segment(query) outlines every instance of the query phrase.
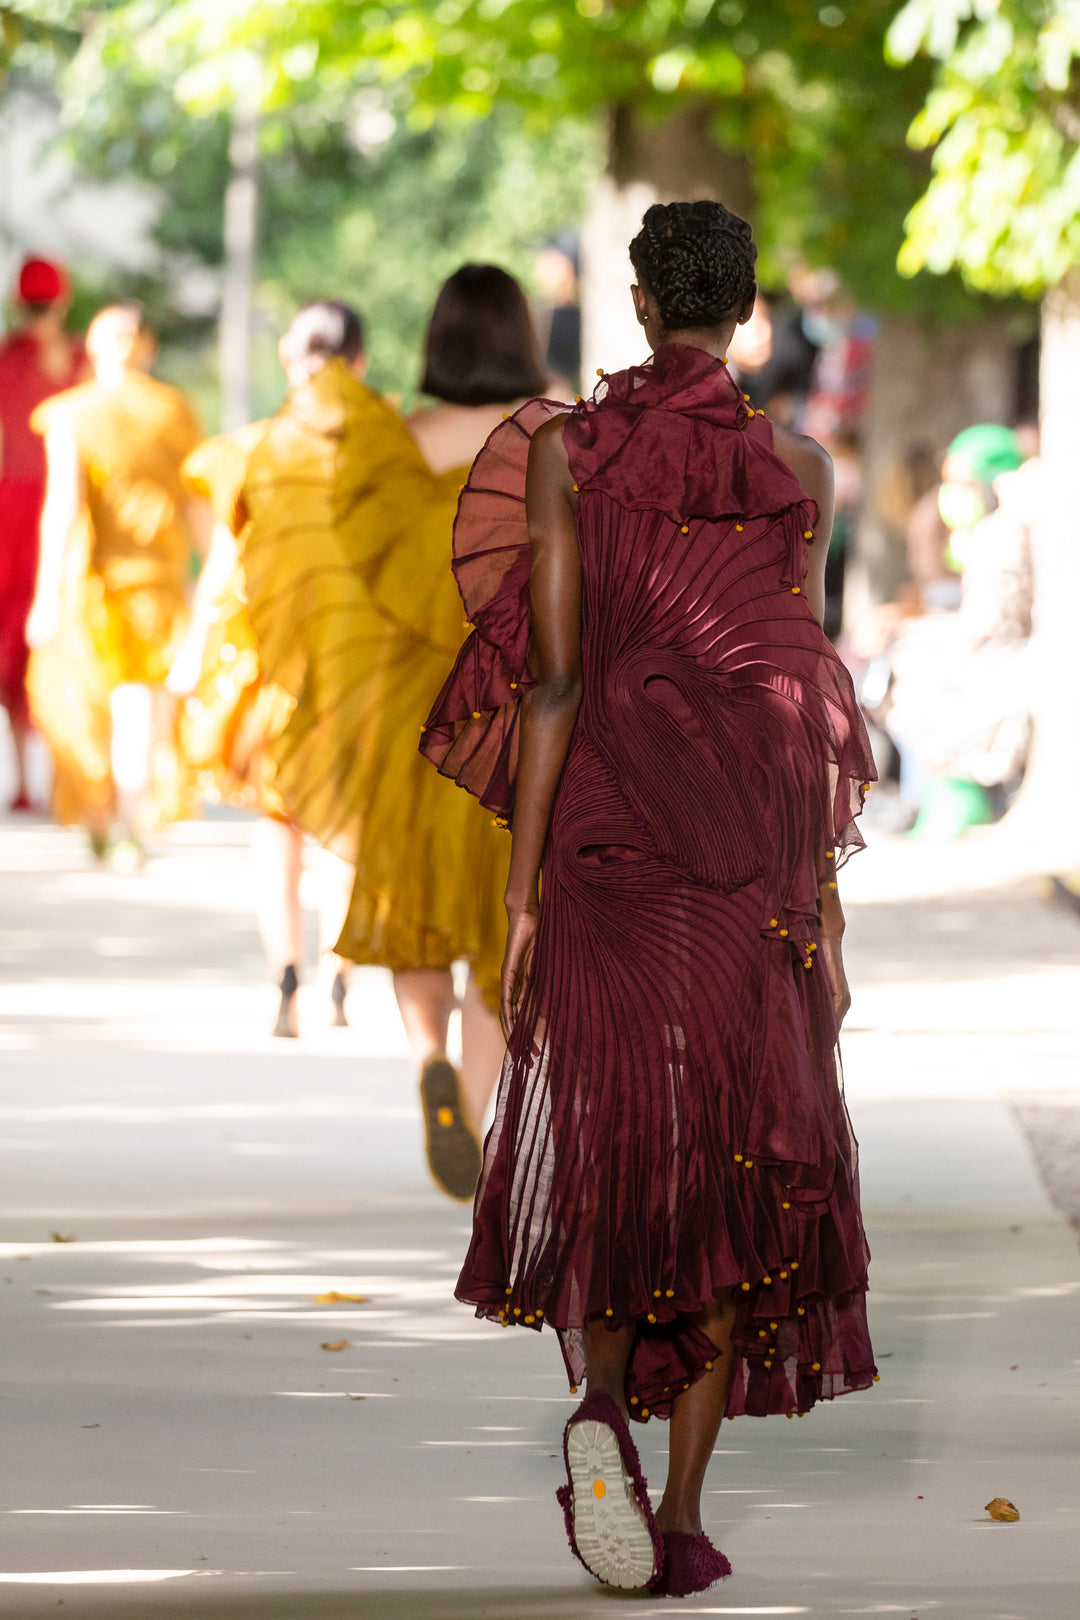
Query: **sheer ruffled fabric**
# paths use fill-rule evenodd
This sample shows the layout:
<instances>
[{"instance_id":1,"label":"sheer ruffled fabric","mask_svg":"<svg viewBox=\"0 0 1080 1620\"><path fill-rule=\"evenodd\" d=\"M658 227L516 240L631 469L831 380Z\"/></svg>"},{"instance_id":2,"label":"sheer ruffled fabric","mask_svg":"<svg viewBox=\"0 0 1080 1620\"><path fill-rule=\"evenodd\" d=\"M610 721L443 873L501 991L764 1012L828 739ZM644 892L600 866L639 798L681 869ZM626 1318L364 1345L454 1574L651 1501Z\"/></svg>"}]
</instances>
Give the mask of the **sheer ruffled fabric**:
<instances>
[{"instance_id":1,"label":"sheer ruffled fabric","mask_svg":"<svg viewBox=\"0 0 1080 1620\"><path fill-rule=\"evenodd\" d=\"M179 737L183 757L195 775L197 790L210 802L223 801L276 818L284 817L284 807L274 785L274 772L266 745L284 729L294 709L290 694L262 676L255 633L250 618L243 569L239 561L213 601L213 621L207 632L198 684L181 706ZM239 538L242 527L241 496L250 458L271 427L266 420L206 440L186 459L182 471L186 486L209 501L215 521Z\"/></svg>"},{"instance_id":2,"label":"sheer ruffled fabric","mask_svg":"<svg viewBox=\"0 0 1080 1620\"><path fill-rule=\"evenodd\" d=\"M448 567L455 510L467 468L434 474L415 447L415 466L386 493L376 529L381 543L360 572L386 628L381 661L381 697L370 765L362 789L355 883L336 952L356 962L382 965L394 971L445 968L458 959L468 960L487 1003L497 1010L506 924L504 897L510 840L482 808L428 768L415 748L433 694L462 636L462 606Z\"/></svg>"},{"instance_id":3,"label":"sheer ruffled fabric","mask_svg":"<svg viewBox=\"0 0 1080 1620\"><path fill-rule=\"evenodd\" d=\"M713 1357L713 1345L687 1318L722 1288L736 1289L738 1365L729 1414L806 1411L817 1400L869 1385L875 1375L865 1316L868 1253L859 1210L855 1144L842 1100L831 989L819 953L818 884L860 839L854 822L874 767L848 677L801 593L816 511L720 362L693 348L671 345L650 364L615 376L567 417L562 431L578 493L576 520L583 567L583 703L552 816L530 987L510 1044L458 1294L490 1318L557 1327L573 1381L583 1376L581 1329L594 1318L637 1328L627 1383L632 1413L661 1415ZM471 471L455 530L455 571L474 630L437 702L421 745L428 758L498 813L512 819L518 700L528 685L528 549L523 480L532 433L564 407L532 401L494 434Z\"/></svg>"},{"instance_id":4,"label":"sheer ruffled fabric","mask_svg":"<svg viewBox=\"0 0 1080 1620\"><path fill-rule=\"evenodd\" d=\"M283 693L287 710L276 729L268 728L262 742L276 794L290 819L347 861L355 860L381 707L386 624L362 578L384 538L393 489L414 471L417 451L403 423L389 405L360 382L341 359L333 359L306 384L295 387L248 457L237 520L248 610L262 679Z\"/></svg>"}]
</instances>

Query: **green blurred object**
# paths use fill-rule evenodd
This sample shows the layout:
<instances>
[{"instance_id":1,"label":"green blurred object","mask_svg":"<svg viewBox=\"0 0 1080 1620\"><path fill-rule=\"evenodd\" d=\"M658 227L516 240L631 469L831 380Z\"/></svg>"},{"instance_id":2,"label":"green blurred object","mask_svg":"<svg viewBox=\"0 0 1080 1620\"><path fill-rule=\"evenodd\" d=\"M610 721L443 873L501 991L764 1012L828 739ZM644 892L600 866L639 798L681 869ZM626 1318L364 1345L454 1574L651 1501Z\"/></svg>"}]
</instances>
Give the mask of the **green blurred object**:
<instances>
[{"instance_id":1,"label":"green blurred object","mask_svg":"<svg viewBox=\"0 0 1080 1620\"><path fill-rule=\"evenodd\" d=\"M943 777L930 779L916 822L909 833L912 838L932 842L951 842L973 826L989 825L994 817L988 793L979 784L959 778Z\"/></svg>"},{"instance_id":2,"label":"green blurred object","mask_svg":"<svg viewBox=\"0 0 1080 1620\"><path fill-rule=\"evenodd\" d=\"M996 423L980 423L965 429L952 440L947 449L947 459L959 463L977 483L989 487L1000 474L1017 469L1025 459L1019 439L1012 429Z\"/></svg>"}]
</instances>

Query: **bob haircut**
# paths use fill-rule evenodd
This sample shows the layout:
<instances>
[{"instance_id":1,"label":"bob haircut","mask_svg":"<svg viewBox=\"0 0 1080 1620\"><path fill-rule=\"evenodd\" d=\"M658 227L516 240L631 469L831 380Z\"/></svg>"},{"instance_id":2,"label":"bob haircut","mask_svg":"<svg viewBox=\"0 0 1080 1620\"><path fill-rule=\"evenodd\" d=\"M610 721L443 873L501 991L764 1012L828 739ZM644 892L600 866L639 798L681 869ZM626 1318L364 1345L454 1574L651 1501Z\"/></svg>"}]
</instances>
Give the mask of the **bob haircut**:
<instances>
[{"instance_id":1,"label":"bob haircut","mask_svg":"<svg viewBox=\"0 0 1080 1620\"><path fill-rule=\"evenodd\" d=\"M426 333L421 391L444 402L467 406L506 403L542 394L548 381L540 360L537 338L528 303L519 283L505 271L493 265L465 264L445 282L437 297Z\"/></svg>"}]
</instances>

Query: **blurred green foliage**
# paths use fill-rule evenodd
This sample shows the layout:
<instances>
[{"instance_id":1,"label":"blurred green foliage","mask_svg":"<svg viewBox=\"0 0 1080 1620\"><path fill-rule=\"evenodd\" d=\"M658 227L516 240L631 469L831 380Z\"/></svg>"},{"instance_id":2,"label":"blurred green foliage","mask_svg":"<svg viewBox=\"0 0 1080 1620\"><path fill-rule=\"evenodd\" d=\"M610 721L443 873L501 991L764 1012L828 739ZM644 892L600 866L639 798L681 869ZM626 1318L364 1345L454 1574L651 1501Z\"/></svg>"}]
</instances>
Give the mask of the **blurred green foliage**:
<instances>
[{"instance_id":1,"label":"blurred green foliage","mask_svg":"<svg viewBox=\"0 0 1080 1620\"><path fill-rule=\"evenodd\" d=\"M794 257L836 265L861 304L957 321L983 308L970 289L1034 292L1031 278L983 276L940 248L954 222L940 216L928 155L908 140L909 129L932 129L942 70L920 47L914 12L1037 10L1035 0L913 0L898 17L896 1L700 0L92 0L30 0L18 10L36 23L71 28L81 40L62 79L65 111L78 158L95 174L140 173L160 185L168 201L158 232L173 259L218 264L228 118L237 107L258 110L261 128L263 211L260 303L276 327L298 299L318 292L350 298L371 314L375 381L409 397L424 312L441 277L464 257L493 257L525 275L542 236L577 220L589 181L601 165L605 110L628 103L647 121L704 101L719 143L748 155L752 170L763 280L776 283ZM260 358L260 407L277 383L273 362ZM897 72L897 30L907 16L908 63ZM957 274L909 275L923 265L940 273L953 262L966 272L967 288Z\"/></svg>"},{"instance_id":2,"label":"blurred green foliage","mask_svg":"<svg viewBox=\"0 0 1080 1620\"><path fill-rule=\"evenodd\" d=\"M1080 259L1080 3L1076 0L908 0L889 29L888 46L892 58L903 65L922 53L938 63L927 101L910 128L910 141L915 148L934 148L928 189L909 215L899 268L909 276L925 268L940 273L956 267L975 288L996 293L1018 291L1033 297L1059 281Z\"/></svg>"}]
</instances>

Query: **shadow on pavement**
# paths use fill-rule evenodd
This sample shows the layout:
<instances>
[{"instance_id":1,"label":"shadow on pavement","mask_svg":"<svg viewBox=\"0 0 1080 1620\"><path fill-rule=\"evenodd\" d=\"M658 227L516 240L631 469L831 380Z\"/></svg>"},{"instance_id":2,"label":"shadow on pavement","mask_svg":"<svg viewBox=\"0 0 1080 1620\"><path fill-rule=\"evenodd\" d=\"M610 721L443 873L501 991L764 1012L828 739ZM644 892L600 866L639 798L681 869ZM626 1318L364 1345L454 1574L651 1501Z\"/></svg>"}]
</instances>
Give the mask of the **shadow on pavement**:
<instances>
[{"instance_id":1,"label":"shadow on pavement","mask_svg":"<svg viewBox=\"0 0 1080 1620\"><path fill-rule=\"evenodd\" d=\"M648 1592L617 1592L577 1585L571 1590L482 1587L474 1589L432 1590L390 1590L327 1594L257 1594L200 1598L190 1587L177 1586L170 1594L158 1593L152 1598L116 1594L100 1604L80 1602L77 1612L81 1620L119 1620L123 1615L139 1616L139 1620L182 1614L198 1620L358 1620L484 1620L576 1620L640 1603L656 1604Z\"/></svg>"}]
</instances>

